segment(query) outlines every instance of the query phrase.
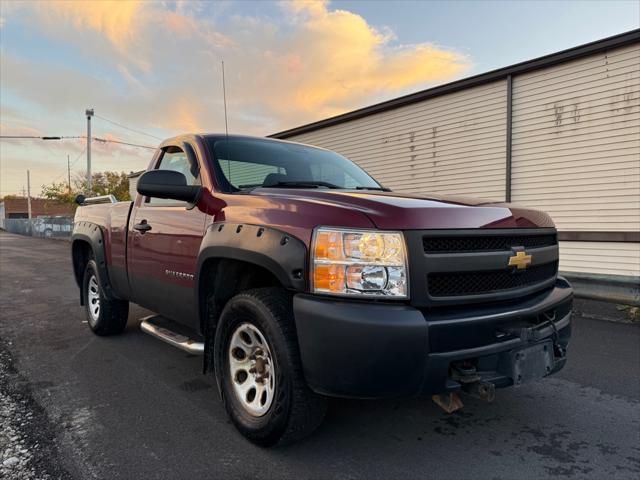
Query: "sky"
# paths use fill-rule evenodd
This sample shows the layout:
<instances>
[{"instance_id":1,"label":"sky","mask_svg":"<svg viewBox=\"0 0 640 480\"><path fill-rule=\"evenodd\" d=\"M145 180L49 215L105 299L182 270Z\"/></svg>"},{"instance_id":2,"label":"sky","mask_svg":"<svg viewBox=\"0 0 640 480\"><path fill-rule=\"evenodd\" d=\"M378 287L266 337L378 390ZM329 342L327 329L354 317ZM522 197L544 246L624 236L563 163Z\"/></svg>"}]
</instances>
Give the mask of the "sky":
<instances>
[{"instance_id":1,"label":"sky","mask_svg":"<svg viewBox=\"0 0 640 480\"><path fill-rule=\"evenodd\" d=\"M155 147L160 139L186 132L221 132L225 129L221 63L224 59L229 132L262 136L448 82L593 41L640 27L640 1L333 1L126 1L0 1L0 135L86 136L85 108L94 108L93 136ZM66 180L68 155L73 177L86 169L85 139L55 141L0 139L0 195L21 194L26 185L26 170L30 169L32 194L37 197L43 185ZM92 142L92 171L136 171L146 168L153 150L112 143Z\"/></svg>"}]
</instances>

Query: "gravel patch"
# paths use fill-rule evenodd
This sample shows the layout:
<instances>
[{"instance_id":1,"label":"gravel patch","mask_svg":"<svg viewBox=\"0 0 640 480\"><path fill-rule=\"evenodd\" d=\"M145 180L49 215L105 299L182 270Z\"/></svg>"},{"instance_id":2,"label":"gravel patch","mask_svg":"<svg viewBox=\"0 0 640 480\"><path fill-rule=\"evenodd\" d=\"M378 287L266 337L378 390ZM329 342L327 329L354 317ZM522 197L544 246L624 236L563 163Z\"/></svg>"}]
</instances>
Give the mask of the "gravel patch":
<instances>
[{"instance_id":1,"label":"gravel patch","mask_svg":"<svg viewBox=\"0 0 640 480\"><path fill-rule=\"evenodd\" d=\"M55 431L43 409L33 398L28 384L22 376L17 373L5 344L0 339L0 478L6 480L52 480L57 479L66 480L72 478L60 463L55 441Z\"/></svg>"}]
</instances>

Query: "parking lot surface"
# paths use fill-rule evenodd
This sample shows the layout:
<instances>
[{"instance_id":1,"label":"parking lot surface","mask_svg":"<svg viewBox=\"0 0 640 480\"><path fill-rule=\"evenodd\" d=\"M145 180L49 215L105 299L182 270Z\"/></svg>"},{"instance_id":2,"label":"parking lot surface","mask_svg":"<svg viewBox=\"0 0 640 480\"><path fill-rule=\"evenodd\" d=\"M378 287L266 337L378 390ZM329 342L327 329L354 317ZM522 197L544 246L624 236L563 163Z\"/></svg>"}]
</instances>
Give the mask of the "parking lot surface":
<instances>
[{"instance_id":1,"label":"parking lot surface","mask_svg":"<svg viewBox=\"0 0 640 480\"><path fill-rule=\"evenodd\" d=\"M448 416L427 398L369 401L332 400L325 422L313 436L298 445L270 450L255 447L238 434L225 415L212 377L201 375L201 359L187 354L140 332L137 320L147 312L133 306L125 334L102 339L93 335L85 323L71 269L68 242L0 234L0 359L10 374L0 386L33 411L29 421L17 422L27 445L32 460L22 460L27 466L40 458L36 471L54 478L165 479L190 478L296 478L374 479L381 478L526 479L553 478L640 479L640 326L606 321L576 315L568 364L557 376L516 388L497 391L495 402L488 404L464 396L465 409ZM581 312L589 309L588 304L579 304ZM8 478L13 464L3 471Z\"/></svg>"}]
</instances>

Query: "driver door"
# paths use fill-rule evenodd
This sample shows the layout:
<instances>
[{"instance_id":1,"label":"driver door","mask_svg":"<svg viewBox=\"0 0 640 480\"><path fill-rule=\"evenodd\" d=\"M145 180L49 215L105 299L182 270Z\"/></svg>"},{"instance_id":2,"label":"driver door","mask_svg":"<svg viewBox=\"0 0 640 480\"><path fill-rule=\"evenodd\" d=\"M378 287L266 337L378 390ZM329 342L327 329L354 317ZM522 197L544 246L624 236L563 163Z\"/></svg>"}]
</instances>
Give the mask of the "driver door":
<instances>
[{"instance_id":1,"label":"driver door","mask_svg":"<svg viewBox=\"0 0 640 480\"><path fill-rule=\"evenodd\" d=\"M194 293L197 258L204 231L207 214L196 207L191 209L186 202L165 199L145 197L139 194L131 216L129 235L129 277L133 297L135 302L163 316L192 327L197 325L197 316ZM185 175L188 185L201 185L200 166L195 155L188 145L164 147L156 163L156 169L177 171Z\"/></svg>"}]
</instances>

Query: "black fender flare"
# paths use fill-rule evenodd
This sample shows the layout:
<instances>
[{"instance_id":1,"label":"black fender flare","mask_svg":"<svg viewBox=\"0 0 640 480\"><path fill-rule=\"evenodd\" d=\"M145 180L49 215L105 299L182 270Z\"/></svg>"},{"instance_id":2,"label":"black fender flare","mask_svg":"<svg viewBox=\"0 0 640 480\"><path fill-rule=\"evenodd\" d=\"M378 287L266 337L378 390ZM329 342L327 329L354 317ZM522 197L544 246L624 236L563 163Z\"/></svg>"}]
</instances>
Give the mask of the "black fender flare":
<instances>
[{"instance_id":1,"label":"black fender flare","mask_svg":"<svg viewBox=\"0 0 640 480\"><path fill-rule=\"evenodd\" d=\"M202 241L198 257L195 279L195 300L197 307L197 318L200 319L201 332L205 340L205 352L203 364L203 374L212 369L213 349L213 336L216 330L209 330L210 325L203 317L206 307L202 274L205 263L212 259L226 259L237 260L260 266L274 275L285 289L305 292L307 275L307 246L302 240L290 234L274 228L242 223L216 222L208 226Z\"/></svg>"},{"instance_id":2,"label":"black fender flare","mask_svg":"<svg viewBox=\"0 0 640 480\"><path fill-rule=\"evenodd\" d=\"M274 228L244 223L218 222L211 224L206 231L201 244L198 258L195 279L196 290L195 294L198 308L198 318L202 318L203 300L201 293L202 283L201 275L205 263L211 259L226 259L237 260L260 266L274 275L285 288L296 291L305 291L306 287L307 253L307 248L304 242L290 234Z\"/></svg>"},{"instance_id":3,"label":"black fender flare","mask_svg":"<svg viewBox=\"0 0 640 480\"><path fill-rule=\"evenodd\" d=\"M91 248L98 268L99 280L104 294L109 298L117 298L112 289L109 279L106 260L104 239L102 227L94 223L85 221L81 221L74 224L74 228L71 238L71 249L72 259L75 277L80 290L80 303L84 306L84 301L82 293L82 272L78 272L77 258L73 254L74 250L74 246L78 241L88 243Z\"/></svg>"},{"instance_id":4,"label":"black fender flare","mask_svg":"<svg viewBox=\"0 0 640 480\"><path fill-rule=\"evenodd\" d=\"M210 225L204 235L199 252L196 273L195 284L200 286L200 277L204 263L213 258L238 260L257 265L264 268L273 274L285 288L297 291L305 291L306 285L307 255L307 248L304 242L290 234L274 228L257 225L238 223L217 222Z\"/></svg>"}]
</instances>

